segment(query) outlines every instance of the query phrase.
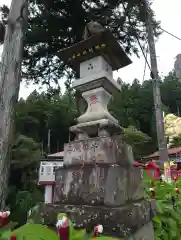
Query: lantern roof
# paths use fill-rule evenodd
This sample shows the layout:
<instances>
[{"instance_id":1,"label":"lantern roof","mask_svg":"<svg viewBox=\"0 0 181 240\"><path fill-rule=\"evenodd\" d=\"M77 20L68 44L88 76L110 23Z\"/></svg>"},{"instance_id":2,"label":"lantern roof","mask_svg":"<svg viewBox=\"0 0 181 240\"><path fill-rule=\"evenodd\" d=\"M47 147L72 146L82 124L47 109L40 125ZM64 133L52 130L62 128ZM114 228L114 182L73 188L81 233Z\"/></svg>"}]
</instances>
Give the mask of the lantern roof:
<instances>
[{"instance_id":1,"label":"lantern roof","mask_svg":"<svg viewBox=\"0 0 181 240\"><path fill-rule=\"evenodd\" d=\"M113 71L124 67L132 63L132 62L118 42L110 31L106 29L106 30L95 35L94 35L87 39L77 43L67 48L63 49L58 52L57 51L57 56L67 65L77 72L79 71L80 63L84 61L88 60L97 56L102 56L111 66Z\"/></svg>"}]
</instances>

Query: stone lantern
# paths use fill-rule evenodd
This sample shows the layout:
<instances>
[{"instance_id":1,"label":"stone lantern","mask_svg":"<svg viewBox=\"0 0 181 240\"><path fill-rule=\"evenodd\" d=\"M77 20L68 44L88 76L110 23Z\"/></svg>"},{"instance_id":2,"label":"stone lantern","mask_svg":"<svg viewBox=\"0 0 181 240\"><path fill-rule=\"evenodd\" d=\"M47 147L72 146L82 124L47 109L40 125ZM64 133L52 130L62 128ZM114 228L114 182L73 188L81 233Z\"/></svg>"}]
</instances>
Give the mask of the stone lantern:
<instances>
[{"instance_id":1,"label":"stone lantern","mask_svg":"<svg viewBox=\"0 0 181 240\"><path fill-rule=\"evenodd\" d=\"M81 93L83 97L86 101L88 106L87 111L77 119L78 124L70 128L71 131L77 134L77 139L82 139L93 136L108 136L121 131L121 127L119 125L117 120L108 112L107 106L112 95L120 90L120 86L113 78L113 71L126 66L132 62L108 29L95 35L68 48L61 50L58 55L62 61L79 74L79 79L76 79L73 83L73 88Z\"/></svg>"},{"instance_id":2,"label":"stone lantern","mask_svg":"<svg viewBox=\"0 0 181 240\"><path fill-rule=\"evenodd\" d=\"M113 94L119 91L120 87L113 78L113 71L126 66L132 62L109 30L104 29L91 35L86 39L74 45L60 51L57 54L62 61L76 72L80 77L73 82L73 88L81 93L87 104L87 111L77 119L77 124L70 127L70 131L74 132L76 136L75 140L64 144L64 158L63 167L56 170L55 179L53 204L48 204L40 207L41 216L48 220L49 225L55 224L56 213L66 213L72 221L75 228L84 228L88 229L99 224L103 226L105 235L114 236L122 239L149 240L154 240L153 232L152 219L155 213L154 201L149 201L144 199L142 181L143 176L142 169L135 167L133 157L132 148L124 142L122 135L123 129L119 124L117 119L109 113L107 106L109 101Z\"/></svg>"}]
</instances>

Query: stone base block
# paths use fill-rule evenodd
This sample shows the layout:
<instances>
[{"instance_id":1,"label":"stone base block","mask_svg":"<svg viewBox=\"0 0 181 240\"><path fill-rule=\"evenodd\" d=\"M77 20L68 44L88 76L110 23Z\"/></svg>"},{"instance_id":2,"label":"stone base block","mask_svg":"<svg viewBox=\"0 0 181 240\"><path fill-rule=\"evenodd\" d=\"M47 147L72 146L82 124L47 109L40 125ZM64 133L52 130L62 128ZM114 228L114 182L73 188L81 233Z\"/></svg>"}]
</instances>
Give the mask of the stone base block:
<instances>
[{"instance_id":1,"label":"stone base block","mask_svg":"<svg viewBox=\"0 0 181 240\"><path fill-rule=\"evenodd\" d=\"M41 204L32 209L28 219L36 223L41 223L45 224L49 226L55 226L57 219L57 213L66 213L73 223L75 228L81 228L92 229L97 224L102 224L104 228L104 234L106 235L118 237L129 237L133 236L136 238L129 238L138 240L142 239L141 236L143 236L143 239L149 240L153 240L152 236L153 236L151 225L151 221L154 215L155 211L155 204L145 200L138 203L134 203L117 208L101 207L94 206L66 205L61 205ZM146 232L148 228L150 231ZM148 238L149 236L150 233L150 238Z\"/></svg>"},{"instance_id":2,"label":"stone base block","mask_svg":"<svg viewBox=\"0 0 181 240\"><path fill-rule=\"evenodd\" d=\"M133 158L132 148L123 141L121 135L115 135L117 136L107 137L98 137L90 138L82 140L78 140L74 141L64 144L64 166L71 165L80 165L93 164L97 163L100 164L104 163L109 164L116 164L124 166L127 165L132 165L134 161Z\"/></svg>"},{"instance_id":3,"label":"stone base block","mask_svg":"<svg viewBox=\"0 0 181 240\"><path fill-rule=\"evenodd\" d=\"M92 165L89 166L87 165L81 168L78 166L71 166L62 168L56 171L56 181L54 197L54 203L73 204L94 205L119 206L131 202L143 199L143 190L141 169L134 167L130 167L126 168L118 165L113 165L102 164L94 166Z\"/></svg>"}]
</instances>

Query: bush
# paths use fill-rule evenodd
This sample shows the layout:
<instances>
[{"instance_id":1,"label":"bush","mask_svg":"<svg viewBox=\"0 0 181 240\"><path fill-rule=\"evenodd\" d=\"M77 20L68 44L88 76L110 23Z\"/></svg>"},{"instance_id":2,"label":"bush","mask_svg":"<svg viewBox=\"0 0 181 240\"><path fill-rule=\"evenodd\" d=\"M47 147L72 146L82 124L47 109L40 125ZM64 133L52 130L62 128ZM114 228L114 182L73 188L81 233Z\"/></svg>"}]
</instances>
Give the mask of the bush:
<instances>
[{"instance_id":1,"label":"bush","mask_svg":"<svg viewBox=\"0 0 181 240\"><path fill-rule=\"evenodd\" d=\"M159 240L176 240L181 239L180 235L181 231L181 204L180 199L181 195L176 193L176 183L169 183L165 182L155 181L147 176L145 175L144 181L145 191L145 197L150 199L151 195L150 189L152 186L151 182L154 182L155 186L156 194L155 196L156 200L156 206L157 214L153 221L155 233L155 239ZM179 179L178 184L178 186L181 186L181 182Z\"/></svg>"}]
</instances>

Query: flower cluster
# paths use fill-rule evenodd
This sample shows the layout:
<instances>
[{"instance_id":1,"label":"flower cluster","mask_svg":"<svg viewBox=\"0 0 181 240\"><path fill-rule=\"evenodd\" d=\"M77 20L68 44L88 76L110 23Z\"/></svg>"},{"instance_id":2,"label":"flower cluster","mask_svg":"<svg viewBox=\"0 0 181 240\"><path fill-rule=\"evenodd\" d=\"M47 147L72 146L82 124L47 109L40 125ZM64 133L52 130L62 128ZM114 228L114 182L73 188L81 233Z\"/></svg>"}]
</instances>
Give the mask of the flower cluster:
<instances>
[{"instance_id":1,"label":"flower cluster","mask_svg":"<svg viewBox=\"0 0 181 240\"><path fill-rule=\"evenodd\" d=\"M56 224L57 232L58 236L62 239L68 240L70 236L69 235L69 228L71 228L71 225L69 225L70 221L67 216L63 214L59 214L58 217L58 219ZM99 224L95 226L92 230L92 236L96 238L100 236L103 232L103 226Z\"/></svg>"},{"instance_id":2,"label":"flower cluster","mask_svg":"<svg viewBox=\"0 0 181 240\"><path fill-rule=\"evenodd\" d=\"M10 214L10 212L8 211L1 211L0 214L0 227L2 227L8 224L8 218Z\"/></svg>"},{"instance_id":3,"label":"flower cluster","mask_svg":"<svg viewBox=\"0 0 181 240\"><path fill-rule=\"evenodd\" d=\"M59 230L59 228L64 228L68 227L68 218L65 216L62 217L62 218L57 221L56 226Z\"/></svg>"},{"instance_id":4,"label":"flower cluster","mask_svg":"<svg viewBox=\"0 0 181 240\"><path fill-rule=\"evenodd\" d=\"M95 237L98 236L103 233L103 226L101 225L96 225L94 229L94 235Z\"/></svg>"},{"instance_id":5,"label":"flower cluster","mask_svg":"<svg viewBox=\"0 0 181 240\"><path fill-rule=\"evenodd\" d=\"M65 216L62 217L62 218L57 221L56 226L57 229L61 228L65 228L68 227L68 218ZM101 234L103 231L103 226L101 225L96 225L94 229L94 233L97 234Z\"/></svg>"}]
</instances>

